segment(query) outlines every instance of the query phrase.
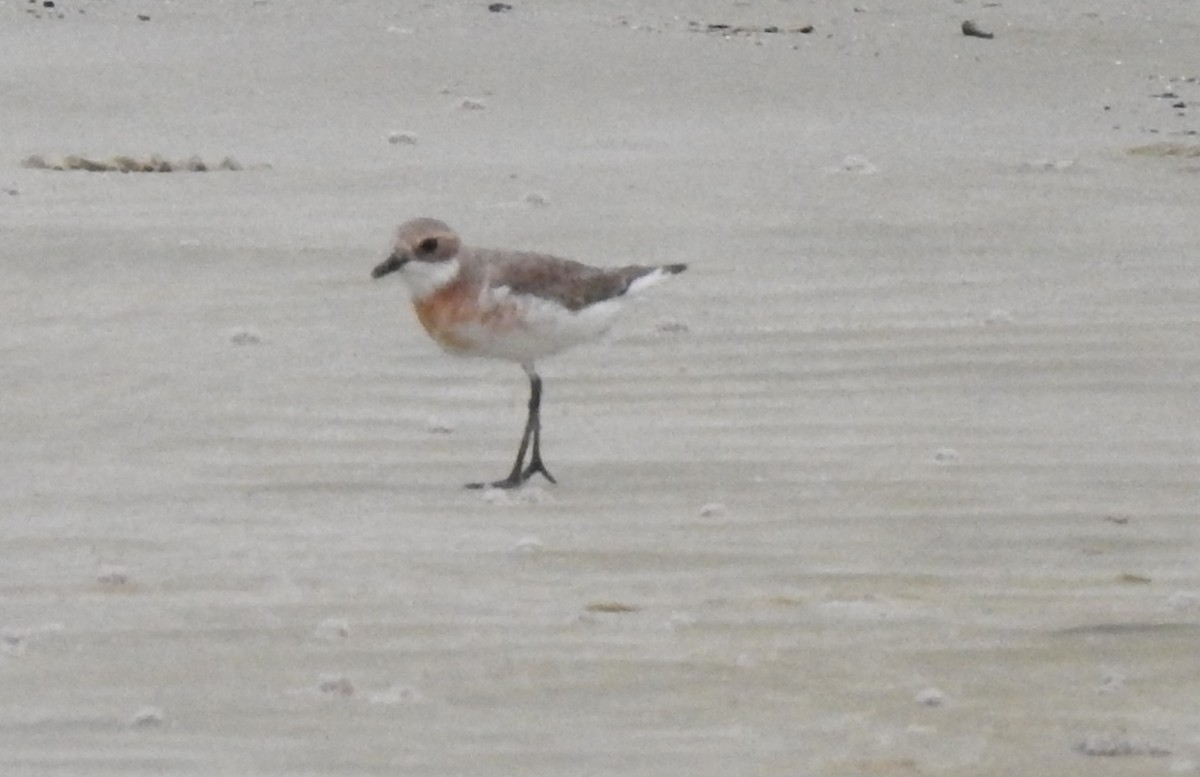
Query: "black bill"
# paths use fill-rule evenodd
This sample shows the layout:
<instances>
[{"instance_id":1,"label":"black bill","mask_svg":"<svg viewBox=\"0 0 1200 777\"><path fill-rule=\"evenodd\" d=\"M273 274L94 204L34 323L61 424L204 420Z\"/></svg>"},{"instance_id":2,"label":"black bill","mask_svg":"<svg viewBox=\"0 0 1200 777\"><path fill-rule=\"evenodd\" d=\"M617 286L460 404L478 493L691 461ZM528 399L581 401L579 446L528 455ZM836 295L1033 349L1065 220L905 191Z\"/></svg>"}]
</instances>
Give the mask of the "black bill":
<instances>
[{"instance_id":1,"label":"black bill","mask_svg":"<svg viewBox=\"0 0 1200 777\"><path fill-rule=\"evenodd\" d=\"M384 261L376 266L371 273L373 279L378 279L382 277L398 270L406 263L407 259L399 256L395 252Z\"/></svg>"}]
</instances>

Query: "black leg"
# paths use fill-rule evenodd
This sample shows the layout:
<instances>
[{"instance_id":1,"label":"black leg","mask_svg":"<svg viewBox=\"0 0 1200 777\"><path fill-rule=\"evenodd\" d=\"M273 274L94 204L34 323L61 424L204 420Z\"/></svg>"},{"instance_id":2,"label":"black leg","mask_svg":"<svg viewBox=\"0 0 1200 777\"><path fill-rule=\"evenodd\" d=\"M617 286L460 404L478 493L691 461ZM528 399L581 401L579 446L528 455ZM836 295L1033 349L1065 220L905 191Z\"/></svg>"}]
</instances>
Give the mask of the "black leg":
<instances>
[{"instance_id":1,"label":"black leg","mask_svg":"<svg viewBox=\"0 0 1200 777\"><path fill-rule=\"evenodd\" d=\"M532 420L533 444L529 465L522 471L521 476L522 481L527 480L535 474L540 472L550 483L557 483L556 479L550 473L543 463L540 452L540 404L542 384L540 377L535 374L531 375L530 419Z\"/></svg>"},{"instance_id":2,"label":"black leg","mask_svg":"<svg viewBox=\"0 0 1200 777\"><path fill-rule=\"evenodd\" d=\"M468 483L466 487L470 489L480 489L488 487L507 489L519 486L535 474L541 472L552 484L557 482L545 467L540 454L540 408L542 381L530 365L524 367L530 379L531 390L525 427L512 470L506 478L489 483L483 482ZM524 461L531 439L533 443L529 465L524 468Z\"/></svg>"}]
</instances>

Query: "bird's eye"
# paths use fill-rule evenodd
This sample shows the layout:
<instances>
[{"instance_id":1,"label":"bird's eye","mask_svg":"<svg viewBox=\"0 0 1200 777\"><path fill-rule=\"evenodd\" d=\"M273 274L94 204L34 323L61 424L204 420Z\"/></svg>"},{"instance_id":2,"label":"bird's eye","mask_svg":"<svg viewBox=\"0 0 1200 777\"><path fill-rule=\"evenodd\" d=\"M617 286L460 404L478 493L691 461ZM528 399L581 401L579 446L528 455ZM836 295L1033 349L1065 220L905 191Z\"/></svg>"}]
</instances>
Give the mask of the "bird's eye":
<instances>
[{"instance_id":1,"label":"bird's eye","mask_svg":"<svg viewBox=\"0 0 1200 777\"><path fill-rule=\"evenodd\" d=\"M422 253L432 253L436 251L438 247L438 242L437 238L425 238L418 245L418 250Z\"/></svg>"}]
</instances>

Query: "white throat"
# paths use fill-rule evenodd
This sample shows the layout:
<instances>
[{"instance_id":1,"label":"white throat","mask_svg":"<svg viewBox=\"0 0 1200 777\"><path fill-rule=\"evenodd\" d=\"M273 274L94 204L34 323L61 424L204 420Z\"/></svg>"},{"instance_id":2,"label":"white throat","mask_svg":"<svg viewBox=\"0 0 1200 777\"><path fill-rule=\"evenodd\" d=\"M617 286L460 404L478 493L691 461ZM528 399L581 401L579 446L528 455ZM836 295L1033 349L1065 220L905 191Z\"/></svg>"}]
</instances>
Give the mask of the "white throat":
<instances>
[{"instance_id":1,"label":"white throat","mask_svg":"<svg viewBox=\"0 0 1200 777\"><path fill-rule=\"evenodd\" d=\"M458 258L453 258L444 261L436 262L427 262L412 260L404 264L400 272L409 289L411 297L415 300L421 300L442 288L457 278L461 268Z\"/></svg>"}]
</instances>

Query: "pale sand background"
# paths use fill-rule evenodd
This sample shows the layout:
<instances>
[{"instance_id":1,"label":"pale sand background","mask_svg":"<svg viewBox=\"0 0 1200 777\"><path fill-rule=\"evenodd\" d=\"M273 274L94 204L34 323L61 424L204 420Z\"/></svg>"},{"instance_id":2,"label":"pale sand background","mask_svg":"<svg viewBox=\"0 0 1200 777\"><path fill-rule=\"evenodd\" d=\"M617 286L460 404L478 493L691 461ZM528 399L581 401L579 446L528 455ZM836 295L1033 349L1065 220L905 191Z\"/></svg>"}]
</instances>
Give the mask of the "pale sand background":
<instances>
[{"instance_id":1,"label":"pale sand background","mask_svg":"<svg viewBox=\"0 0 1200 777\"><path fill-rule=\"evenodd\" d=\"M1192 2L965 3L887 0L852 4L785 2L516 3L511 14L487 14L484 2L59 2L67 19L36 19L11 0L0 4L0 186L0 334L0 775L81 775L1143 775L1197 772L1200 761L1200 237L1198 161L1129 157L1124 151L1200 125L1151 95L1171 90L1200 107L1200 85L1165 78L1200 75ZM592 262L690 261L693 270L656 290L603 345L546 362L546 459L562 483L493 503L459 484L505 473L521 426L526 385L516 366L449 359L419 332L398 284L368 280L397 221L438 215L477 245L546 249ZM170 175L55 173L19 168L28 153L227 155L272 170ZM687 21L817 26L814 34L723 38L689 31ZM1087 756L1074 750L1086 742L1171 755ZM998 33L991 42L961 36L964 17ZM842 170L849 155L866 157L874 173ZM391 130L417 133L416 146L388 144ZM945 694L940 708L915 701L931 687ZM604 602L638 607L630 613L588 612Z\"/></svg>"}]
</instances>

